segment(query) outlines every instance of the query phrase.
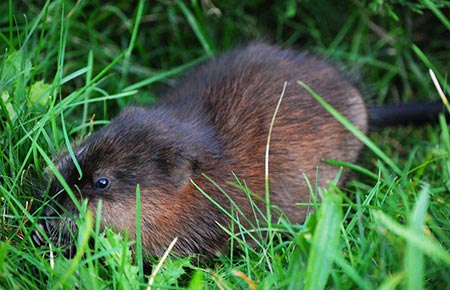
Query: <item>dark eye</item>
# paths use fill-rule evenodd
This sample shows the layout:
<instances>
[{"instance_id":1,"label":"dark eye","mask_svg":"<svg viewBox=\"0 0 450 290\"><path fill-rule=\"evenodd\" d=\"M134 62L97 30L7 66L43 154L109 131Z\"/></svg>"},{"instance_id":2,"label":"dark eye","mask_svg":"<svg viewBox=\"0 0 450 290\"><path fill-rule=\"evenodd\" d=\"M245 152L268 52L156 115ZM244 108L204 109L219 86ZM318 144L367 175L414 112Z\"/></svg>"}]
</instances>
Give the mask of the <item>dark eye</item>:
<instances>
[{"instance_id":1,"label":"dark eye","mask_svg":"<svg viewBox=\"0 0 450 290\"><path fill-rule=\"evenodd\" d=\"M97 189L102 190L108 188L110 184L109 180L106 178L100 178L95 182L94 187Z\"/></svg>"}]
</instances>

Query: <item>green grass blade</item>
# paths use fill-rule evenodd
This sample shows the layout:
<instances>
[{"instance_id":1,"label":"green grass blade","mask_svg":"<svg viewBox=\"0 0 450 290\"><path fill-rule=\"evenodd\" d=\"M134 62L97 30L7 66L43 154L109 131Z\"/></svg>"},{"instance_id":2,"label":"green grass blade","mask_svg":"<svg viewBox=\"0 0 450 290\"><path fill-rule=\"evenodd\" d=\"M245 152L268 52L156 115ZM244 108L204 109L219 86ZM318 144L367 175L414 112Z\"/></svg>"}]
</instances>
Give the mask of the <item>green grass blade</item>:
<instances>
[{"instance_id":1,"label":"green grass blade","mask_svg":"<svg viewBox=\"0 0 450 290\"><path fill-rule=\"evenodd\" d=\"M211 48L211 45L206 36L204 30L203 30L194 16L184 3L183 1L177 1L178 6L179 6L186 18L189 24L197 37L203 48L207 56L212 56L213 52Z\"/></svg>"},{"instance_id":2,"label":"green grass blade","mask_svg":"<svg viewBox=\"0 0 450 290\"><path fill-rule=\"evenodd\" d=\"M141 213L141 195L139 183L136 188L136 257L138 266L139 274L139 280L140 282L144 282L144 269L143 262L142 241L142 225L141 220L142 222Z\"/></svg>"},{"instance_id":3,"label":"green grass blade","mask_svg":"<svg viewBox=\"0 0 450 290\"><path fill-rule=\"evenodd\" d=\"M430 257L438 261L441 261L447 265L447 267L450 267L450 253L440 245L440 243L430 236L427 236L423 233L418 235L417 231L411 229L400 224L379 210L373 212L375 219L388 230L401 237L405 239L411 245L412 245Z\"/></svg>"},{"instance_id":4,"label":"green grass blade","mask_svg":"<svg viewBox=\"0 0 450 290\"><path fill-rule=\"evenodd\" d=\"M130 42L127 51L126 49L126 54L125 58L128 60L130 57L132 51L135 46L136 41L143 12L144 2L146 1L140 0L139 0L134 21Z\"/></svg>"},{"instance_id":5,"label":"green grass blade","mask_svg":"<svg viewBox=\"0 0 450 290\"><path fill-rule=\"evenodd\" d=\"M70 138L69 138L65 124L64 114L61 114L61 121L63 132L63 136L65 141L66 147L74 165L79 175L78 181L79 179L80 181L83 176L83 173L81 168L78 162L77 157L74 151L73 150L72 146L70 143Z\"/></svg>"},{"instance_id":6,"label":"green grass blade","mask_svg":"<svg viewBox=\"0 0 450 290\"><path fill-rule=\"evenodd\" d=\"M316 93L307 85L299 80L298 84L304 88L331 114L345 127L351 132L364 144L373 152L384 162L397 174L402 175L402 171L386 154L361 131L344 117L342 114L337 111L320 96Z\"/></svg>"},{"instance_id":7,"label":"green grass blade","mask_svg":"<svg viewBox=\"0 0 450 290\"><path fill-rule=\"evenodd\" d=\"M448 127L449 127L445 116L443 114L439 116L439 122L441 130L441 142L444 147L446 150L446 151L450 153L450 132Z\"/></svg>"},{"instance_id":8,"label":"green grass blade","mask_svg":"<svg viewBox=\"0 0 450 290\"><path fill-rule=\"evenodd\" d=\"M87 67L86 76L86 83L90 82L92 78L93 68L94 55L92 50L90 50L88 54L88 59L86 69ZM88 120L88 110L89 106L88 102L90 98L90 90L87 90L85 94L84 95L83 103L82 124L86 123ZM83 133L85 133L85 130L83 130Z\"/></svg>"},{"instance_id":9,"label":"green grass blade","mask_svg":"<svg viewBox=\"0 0 450 290\"><path fill-rule=\"evenodd\" d=\"M13 37L14 33L13 18L13 9L12 0L9 0L9 10L8 8L9 16L9 47L10 51L13 51L14 49L13 43L14 45Z\"/></svg>"},{"instance_id":10,"label":"green grass blade","mask_svg":"<svg viewBox=\"0 0 450 290\"><path fill-rule=\"evenodd\" d=\"M423 2L435 15L444 25L449 31L450 29L450 22L445 16L439 8L437 8L435 4L432 1L428 0L423 0Z\"/></svg>"},{"instance_id":11,"label":"green grass blade","mask_svg":"<svg viewBox=\"0 0 450 290\"><path fill-rule=\"evenodd\" d=\"M54 175L65 191L69 196L71 200L74 204L76 208L80 209L81 207L80 202L79 204L78 200L68 184L67 183L64 178L59 171L54 163L48 155L41 146L39 146L35 139L27 133L27 137L32 141L33 145L39 152L39 153L46 163L48 167Z\"/></svg>"},{"instance_id":12,"label":"green grass blade","mask_svg":"<svg viewBox=\"0 0 450 290\"><path fill-rule=\"evenodd\" d=\"M75 255L71 261L68 268L62 276L58 279L58 283L52 289L60 289L61 285L69 286L69 287L74 285L65 285L67 282L75 272L81 261L89 245L90 234L92 230L93 220L93 216L91 212L87 211L85 215L85 220L81 224L81 226L78 231L77 250Z\"/></svg>"},{"instance_id":13,"label":"green grass blade","mask_svg":"<svg viewBox=\"0 0 450 290\"><path fill-rule=\"evenodd\" d=\"M209 57L203 56L201 57L196 59L192 61L179 66L151 77L143 80L131 85L124 88L123 91L126 91L135 90L151 84L166 78L177 74L182 72L191 67L207 59Z\"/></svg>"},{"instance_id":14,"label":"green grass blade","mask_svg":"<svg viewBox=\"0 0 450 290\"><path fill-rule=\"evenodd\" d=\"M351 278L355 283L358 287L358 289L362 289L367 290L373 289L369 283L360 275L355 267L351 264L346 261L338 251L335 251L335 253L332 257L335 264L341 268L343 272Z\"/></svg>"},{"instance_id":15,"label":"green grass blade","mask_svg":"<svg viewBox=\"0 0 450 290\"><path fill-rule=\"evenodd\" d=\"M429 58L416 44L412 45L412 48L414 52L425 65L432 70L436 77L439 81L446 91L450 90L450 87L442 76L437 69L433 64Z\"/></svg>"},{"instance_id":16,"label":"green grass blade","mask_svg":"<svg viewBox=\"0 0 450 290\"><path fill-rule=\"evenodd\" d=\"M265 192L266 214L268 222L267 227L268 225L268 232L270 236L272 233L271 229L272 225L272 216L270 198L269 174L270 173L269 166L270 146L273 128L281 103L282 103L285 92L287 85L286 81L283 86L282 90L273 114L272 119L269 126L269 130L266 144L265 159L265 172L264 176L265 184Z\"/></svg>"},{"instance_id":17,"label":"green grass blade","mask_svg":"<svg viewBox=\"0 0 450 290\"><path fill-rule=\"evenodd\" d=\"M74 102L66 106L67 108L76 107L85 104L100 102L102 102L112 100L119 99L131 96L137 94L138 91L134 90L132 91L127 91L122 93L104 96L104 97L91 98L87 100L83 100L79 102Z\"/></svg>"},{"instance_id":18,"label":"green grass blade","mask_svg":"<svg viewBox=\"0 0 450 290\"><path fill-rule=\"evenodd\" d=\"M405 275L406 274L402 272L393 275L384 281L377 289L380 290L390 290L399 289L398 286L404 279Z\"/></svg>"},{"instance_id":19,"label":"green grass blade","mask_svg":"<svg viewBox=\"0 0 450 290\"><path fill-rule=\"evenodd\" d=\"M379 176L369 170L368 170L361 166L356 165L352 163L347 162L338 160L327 159L323 159L324 162L331 165L335 166L339 166L351 169L352 171L357 172L366 176L374 180L378 180Z\"/></svg>"},{"instance_id":20,"label":"green grass blade","mask_svg":"<svg viewBox=\"0 0 450 290\"><path fill-rule=\"evenodd\" d=\"M304 289L311 290L317 290L324 289L326 285L331 272L332 264L332 256L337 255L338 249L340 227L342 222L343 215L342 210L342 197L331 192L328 192L324 195L322 204L320 208L319 217L317 227L314 233L309 257Z\"/></svg>"},{"instance_id":21,"label":"green grass blade","mask_svg":"<svg viewBox=\"0 0 450 290\"><path fill-rule=\"evenodd\" d=\"M406 278L407 280L407 289L412 290L417 290L424 289L424 259L423 252L413 244L407 241L405 260L405 267L407 274ZM429 191L429 185L426 185L420 192L416 203L410 219L409 227L411 231L416 231L418 235L423 235L425 224L425 219L428 207Z\"/></svg>"},{"instance_id":22,"label":"green grass blade","mask_svg":"<svg viewBox=\"0 0 450 290\"><path fill-rule=\"evenodd\" d=\"M88 68L86 67L85 67L73 72L66 76L62 78L59 85L62 85L84 74L88 72Z\"/></svg>"}]
</instances>

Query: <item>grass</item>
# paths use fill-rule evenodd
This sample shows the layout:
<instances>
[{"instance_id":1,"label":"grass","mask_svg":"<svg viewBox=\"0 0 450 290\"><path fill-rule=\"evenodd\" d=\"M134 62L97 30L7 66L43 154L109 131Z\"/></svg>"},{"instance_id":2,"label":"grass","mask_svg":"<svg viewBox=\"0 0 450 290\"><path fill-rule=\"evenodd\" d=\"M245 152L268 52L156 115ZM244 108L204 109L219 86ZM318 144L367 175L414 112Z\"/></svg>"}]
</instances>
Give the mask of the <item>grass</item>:
<instances>
[{"instance_id":1,"label":"grass","mask_svg":"<svg viewBox=\"0 0 450 290\"><path fill-rule=\"evenodd\" d=\"M238 288L261 289L353 289L446 289L450 287L450 164L450 136L446 120L441 118L440 123L419 128L407 127L374 132L364 139L368 147L358 163L352 165L331 161L339 166L351 167L356 173L344 188L331 187L322 190L323 201L313 201L317 211L302 225L289 224L285 221L259 226L272 232L255 247L248 246L244 235L234 234L230 241L236 250L207 263L198 262L195 257L179 258L169 256L158 271L148 272L142 264L139 237L134 241L122 234L99 231L99 220L82 210L77 222L81 230L77 242L79 253L72 259L64 258L59 248L34 247L30 237L42 209L40 194L47 174L54 171L51 157L97 129L128 104L152 104L160 93L173 85L178 75L193 65L221 51L253 39L267 38L285 46L303 47L326 56L342 66L360 83L369 104L435 99L439 98L427 71L433 69L446 96L450 94L448 74L450 68L449 19L450 1L370 1L365 4L348 1L243 1L139 2L117 1L110 5L96 0L75 2L66 0L25 2L11 1L0 2L0 58L0 194L2 206L0 225L0 289L134 289L148 287L151 276L151 289L231 289ZM157 258L145 257L154 265L161 261ZM93 250L88 247L89 237L94 239ZM240 180L240 185L246 193L245 182Z\"/></svg>"}]
</instances>

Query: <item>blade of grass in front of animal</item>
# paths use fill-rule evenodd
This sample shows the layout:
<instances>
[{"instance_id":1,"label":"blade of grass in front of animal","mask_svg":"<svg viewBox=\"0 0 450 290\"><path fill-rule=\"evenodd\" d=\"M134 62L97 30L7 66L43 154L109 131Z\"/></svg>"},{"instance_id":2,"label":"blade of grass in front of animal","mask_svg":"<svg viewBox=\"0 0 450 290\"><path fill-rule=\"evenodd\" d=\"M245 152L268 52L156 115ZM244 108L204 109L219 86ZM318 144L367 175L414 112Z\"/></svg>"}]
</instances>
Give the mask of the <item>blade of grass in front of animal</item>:
<instances>
[{"instance_id":1,"label":"blade of grass in front of animal","mask_svg":"<svg viewBox=\"0 0 450 290\"><path fill-rule=\"evenodd\" d=\"M139 183L136 187L136 256L138 268L139 281L144 283L144 273L142 245L142 237L141 208L141 196L140 187Z\"/></svg>"},{"instance_id":2,"label":"blade of grass in front of animal","mask_svg":"<svg viewBox=\"0 0 450 290\"><path fill-rule=\"evenodd\" d=\"M217 189L229 199L232 210L236 211L236 214L227 210L192 180L190 181L198 191L203 195L214 205L221 211L229 217L232 223L239 227L240 230L245 230L245 228L238 218L238 214L249 224L250 228L255 227L251 221L242 211L236 203L224 189L211 178L203 174L207 181L214 185ZM261 242L253 235L249 234L248 236L254 241L256 245L261 246ZM219 224L219 226L226 228Z\"/></svg>"},{"instance_id":3,"label":"blade of grass in front of animal","mask_svg":"<svg viewBox=\"0 0 450 290\"><path fill-rule=\"evenodd\" d=\"M284 84L279 98L273 114L272 119L269 125L268 137L267 138L266 149L264 158L265 164L265 173L264 177L265 181L265 192L266 214L267 218L268 234L271 235L272 233L271 228L272 220L271 207L270 198L269 175L269 165L270 143L273 129L276 118L278 112L284 96L287 85L286 81Z\"/></svg>"},{"instance_id":4,"label":"blade of grass in front of animal","mask_svg":"<svg viewBox=\"0 0 450 290\"><path fill-rule=\"evenodd\" d=\"M417 290L424 289L424 256L422 251L413 244L406 240L407 242L405 258L405 269L407 274L406 277L406 289L413 290ZM419 194L409 221L409 229L416 232L419 235L424 235L425 222L428 206L430 186L427 183L419 193Z\"/></svg>"},{"instance_id":5,"label":"blade of grass in front of animal","mask_svg":"<svg viewBox=\"0 0 450 290\"><path fill-rule=\"evenodd\" d=\"M156 276L160 271L162 267L162 266L167 259L173 248L177 242L178 241L178 237L175 237L169 245L158 263L154 269L149 279L148 284L147 290L151 290Z\"/></svg>"},{"instance_id":6,"label":"blade of grass in front of animal","mask_svg":"<svg viewBox=\"0 0 450 290\"><path fill-rule=\"evenodd\" d=\"M345 127L351 132L364 144L391 168L397 174L402 175L403 173L401 169L373 142L362 132L354 125L349 121L340 113L337 111L327 102L320 96L312 90L309 86L302 82L298 80L298 84L305 88L309 94L313 97L331 114Z\"/></svg>"},{"instance_id":7,"label":"blade of grass in front of animal","mask_svg":"<svg viewBox=\"0 0 450 290\"><path fill-rule=\"evenodd\" d=\"M90 211L86 211L84 216L85 216L84 222L81 223L81 228L79 224L79 226L77 246L77 250L74 257L72 259L70 264L67 269L64 273L59 279L59 283L55 283L55 286L51 289L59 289L63 284L65 289L69 289L74 285L65 285L67 281L76 271L89 245L90 233L92 228L93 222L93 215Z\"/></svg>"},{"instance_id":8,"label":"blade of grass in front of animal","mask_svg":"<svg viewBox=\"0 0 450 290\"><path fill-rule=\"evenodd\" d=\"M249 201L252 209L253 217L255 221L254 227L255 226L259 228L260 226L263 222L267 223L267 218L264 214L262 210L257 206L256 201L260 199L261 201L264 199L259 196L252 193L245 182L245 180L241 181L237 175L233 172L232 174L234 179L236 183L234 184L237 189L241 190ZM250 218L246 221L248 222L251 220Z\"/></svg>"},{"instance_id":9,"label":"blade of grass in front of animal","mask_svg":"<svg viewBox=\"0 0 450 290\"><path fill-rule=\"evenodd\" d=\"M352 171L360 173L372 179L377 180L379 179L379 176L368 170L360 166L347 162L338 160L328 159L322 159L325 163L336 166L339 166L351 169Z\"/></svg>"},{"instance_id":10,"label":"blade of grass in front of animal","mask_svg":"<svg viewBox=\"0 0 450 290\"><path fill-rule=\"evenodd\" d=\"M80 166L76 156L71 145L67 131L65 123L64 115L65 114L61 113L61 123L63 134L64 139L66 146L66 147L74 165L79 175L78 181L79 180L81 180L83 175L83 173Z\"/></svg>"},{"instance_id":11,"label":"blade of grass in front of animal","mask_svg":"<svg viewBox=\"0 0 450 290\"><path fill-rule=\"evenodd\" d=\"M93 273L90 278L93 286L92 289L98 289L98 281L95 277L99 277L100 261L98 258L94 258L92 254L99 253L100 244L98 240L101 232L101 223L103 200L99 199L95 213L95 219L93 227L93 231L92 235L93 239L93 251L86 251L87 257L85 260L89 267Z\"/></svg>"},{"instance_id":12,"label":"blade of grass in front of animal","mask_svg":"<svg viewBox=\"0 0 450 290\"><path fill-rule=\"evenodd\" d=\"M323 196L323 200L318 214L319 216L316 228L313 235L311 248L308 259L304 289L309 290L317 290L324 289L331 273L333 259L332 256L338 256L336 252L338 247L340 234L339 233L343 217L342 208L342 197L328 190ZM301 285L297 285L296 286L301 287Z\"/></svg>"},{"instance_id":13,"label":"blade of grass in front of animal","mask_svg":"<svg viewBox=\"0 0 450 290\"><path fill-rule=\"evenodd\" d=\"M77 209L81 209L81 206L78 200L70 187L65 180L52 160L46 153L42 147L37 143L36 139L31 136L30 136L29 132L25 131L26 137L28 137L32 141L32 145L39 151L39 153L49 168L63 188L64 190L69 196L74 205Z\"/></svg>"},{"instance_id":14,"label":"blade of grass in front of animal","mask_svg":"<svg viewBox=\"0 0 450 290\"><path fill-rule=\"evenodd\" d=\"M93 241L93 246L91 249L90 245L92 244L88 243L88 248L93 250L84 251L84 255L78 266L82 269L86 264L87 268L87 272L83 274L86 279L90 285L90 289L99 289L99 283L98 278L101 274L99 272L99 259L93 257L94 253L98 253L98 240L97 238L99 234L99 222L101 215L101 210L102 200L100 199L97 205L97 210L92 220L93 220L90 233L90 241ZM87 209L87 200L84 200L83 205L83 214ZM78 236L78 241L82 241L79 239L83 237ZM58 268L60 267L57 263L56 267ZM51 248L52 243L49 247ZM51 268L54 269L54 267Z\"/></svg>"}]
</instances>

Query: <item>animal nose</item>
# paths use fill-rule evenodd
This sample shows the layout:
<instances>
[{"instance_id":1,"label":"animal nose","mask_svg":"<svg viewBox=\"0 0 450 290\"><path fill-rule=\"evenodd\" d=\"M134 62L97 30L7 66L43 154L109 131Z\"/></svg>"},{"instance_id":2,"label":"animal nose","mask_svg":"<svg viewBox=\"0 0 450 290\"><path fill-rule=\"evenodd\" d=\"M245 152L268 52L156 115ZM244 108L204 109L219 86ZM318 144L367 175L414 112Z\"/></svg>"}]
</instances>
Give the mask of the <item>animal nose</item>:
<instances>
[{"instance_id":1,"label":"animal nose","mask_svg":"<svg viewBox=\"0 0 450 290\"><path fill-rule=\"evenodd\" d=\"M46 217L39 221L36 228L33 232L31 236L33 242L35 246L40 247L49 245L51 243L57 247L61 246L65 247L62 253L65 257L70 259L73 258L76 252L76 247L72 242L68 242L64 237L62 240L60 235L58 235L57 226L57 222L53 219L52 221L51 217Z\"/></svg>"}]
</instances>

